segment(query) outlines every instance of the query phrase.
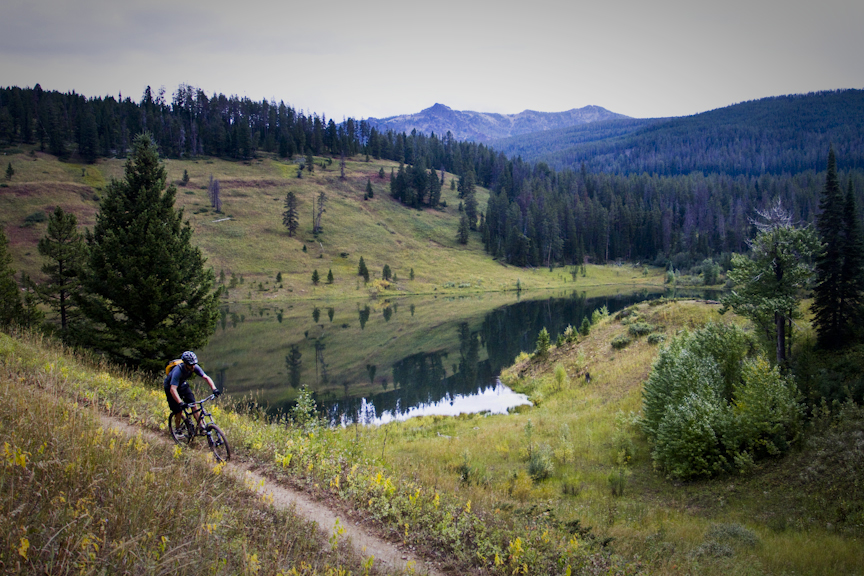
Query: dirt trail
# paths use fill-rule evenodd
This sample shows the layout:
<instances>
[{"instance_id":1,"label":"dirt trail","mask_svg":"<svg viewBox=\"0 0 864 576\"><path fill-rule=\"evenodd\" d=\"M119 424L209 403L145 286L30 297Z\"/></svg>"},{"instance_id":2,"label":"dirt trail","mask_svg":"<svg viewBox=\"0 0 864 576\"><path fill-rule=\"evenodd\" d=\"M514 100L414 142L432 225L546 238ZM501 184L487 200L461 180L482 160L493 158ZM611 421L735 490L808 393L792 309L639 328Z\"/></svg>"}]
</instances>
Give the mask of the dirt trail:
<instances>
[{"instance_id":1,"label":"dirt trail","mask_svg":"<svg viewBox=\"0 0 864 576\"><path fill-rule=\"evenodd\" d=\"M273 499L273 505L281 509L287 509L293 506L298 515L315 523L327 533L331 533L337 519L356 550L365 557L374 556L375 565L408 573L413 571L418 574L427 574L431 576L443 576L442 572L437 571L434 567L408 552L401 550L395 545L377 536L370 530L346 517L338 514L326 506L303 493L275 482L251 470L244 463L230 462L225 466L225 471L233 475L262 494L269 494ZM104 426L114 428L133 436L139 433L150 441L168 444L172 441L164 434L158 434L150 430L131 425L120 418L109 416L100 412L99 416Z\"/></svg>"}]
</instances>

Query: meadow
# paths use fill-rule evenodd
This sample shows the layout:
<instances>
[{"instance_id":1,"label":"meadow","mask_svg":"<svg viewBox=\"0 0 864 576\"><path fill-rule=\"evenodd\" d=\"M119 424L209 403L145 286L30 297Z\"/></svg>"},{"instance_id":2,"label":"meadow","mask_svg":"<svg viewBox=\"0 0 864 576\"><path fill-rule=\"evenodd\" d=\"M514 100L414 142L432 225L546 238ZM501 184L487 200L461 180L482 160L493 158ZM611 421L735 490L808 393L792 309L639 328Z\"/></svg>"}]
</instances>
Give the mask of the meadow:
<instances>
[{"instance_id":1,"label":"meadow","mask_svg":"<svg viewBox=\"0 0 864 576\"><path fill-rule=\"evenodd\" d=\"M617 266L588 266L584 277L569 268L524 269L496 262L485 254L479 232L472 232L467 246L456 240L460 202L457 191L449 189L454 175L446 174L441 196L447 207L421 210L406 208L389 196L389 174L399 166L392 162L354 157L346 160L345 180L341 178L338 162L315 156L315 170L297 178L300 164L262 153L259 158L243 162L214 159L164 160L169 180L177 186L176 206L183 209L194 230L193 240L203 251L218 280L223 273L228 287L234 275L236 283L226 296L229 301L283 301L301 299L338 299L417 294L448 294L564 288L581 290L614 284L636 286L663 284L662 270ZM112 179L123 179L124 159L103 159L91 165L61 161L32 147L23 147L8 156L16 174L0 188L0 222L9 238L14 268L40 280L42 260L35 247L45 232L47 217L58 205L77 216L81 230L94 226L99 195ZM292 238L282 222L285 197L289 190L297 195L300 228ZM327 197L320 234L312 234L312 206L322 190ZM207 197L210 176L220 181L222 212L217 214ZM357 273L361 255L371 274L367 285ZM485 210L489 190L477 188L479 211ZM390 282L381 280L384 264L389 265L396 278ZM371 182L374 198L363 200L367 181ZM313 270L318 270L321 280L317 286L312 283ZM333 284L326 284L328 270L333 272ZM184 170L189 176L188 184L182 185Z\"/></svg>"}]
</instances>

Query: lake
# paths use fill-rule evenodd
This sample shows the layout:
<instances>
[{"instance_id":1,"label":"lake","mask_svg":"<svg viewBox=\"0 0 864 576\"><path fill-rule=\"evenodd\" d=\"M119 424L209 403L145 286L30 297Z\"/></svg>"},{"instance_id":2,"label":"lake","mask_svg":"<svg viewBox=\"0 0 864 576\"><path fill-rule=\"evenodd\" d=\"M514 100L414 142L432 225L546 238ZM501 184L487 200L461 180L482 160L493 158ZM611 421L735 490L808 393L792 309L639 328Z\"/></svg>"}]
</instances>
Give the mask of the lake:
<instances>
[{"instance_id":1,"label":"lake","mask_svg":"<svg viewBox=\"0 0 864 576\"><path fill-rule=\"evenodd\" d=\"M207 347L198 353L203 367L228 396L247 398L275 414L292 406L300 386L307 385L332 423L379 423L421 414L456 414L464 412L503 412L528 401L496 380L501 370L510 365L521 351L533 352L540 329L546 327L553 341L570 325L576 327L595 310L605 305L613 313L640 301L664 296L663 290L620 293L607 287L604 295L579 292L531 293L530 297L512 292L459 296L384 298L360 301L315 301L231 304L222 308L219 326Z\"/></svg>"}]
</instances>

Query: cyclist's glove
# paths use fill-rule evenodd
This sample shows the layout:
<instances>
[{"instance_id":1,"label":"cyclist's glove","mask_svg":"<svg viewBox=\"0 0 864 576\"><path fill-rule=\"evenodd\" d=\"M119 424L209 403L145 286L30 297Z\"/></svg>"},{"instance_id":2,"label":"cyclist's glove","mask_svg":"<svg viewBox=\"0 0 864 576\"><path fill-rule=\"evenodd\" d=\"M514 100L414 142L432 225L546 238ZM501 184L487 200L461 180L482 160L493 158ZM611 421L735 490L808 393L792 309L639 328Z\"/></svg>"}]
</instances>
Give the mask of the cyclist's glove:
<instances>
[{"instance_id":1,"label":"cyclist's glove","mask_svg":"<svg viewBox=\"0 0 864 576\"><path fill-rule=\"evenodd\" d=\"M215 397L219 397L222 393L223 392L219 389L215 389L213 390L213 394Z\"/></svg>"}]
</instances>

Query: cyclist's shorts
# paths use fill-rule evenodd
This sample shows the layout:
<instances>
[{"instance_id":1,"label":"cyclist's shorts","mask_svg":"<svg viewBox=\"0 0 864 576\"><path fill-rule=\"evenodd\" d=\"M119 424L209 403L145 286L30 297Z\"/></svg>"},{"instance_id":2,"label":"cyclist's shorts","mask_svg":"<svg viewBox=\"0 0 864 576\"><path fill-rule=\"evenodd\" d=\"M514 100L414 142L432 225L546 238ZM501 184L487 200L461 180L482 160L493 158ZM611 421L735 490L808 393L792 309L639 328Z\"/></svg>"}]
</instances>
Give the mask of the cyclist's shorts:
<instances>
[{"instance_id":1,"label":"cyclist's shorts","mask_svg":"<svg viewBox=\"0 0 864 576\"><path fill-rule=\"evenodd\" d=\"M187 382L184 382L177 387L178 394L183 402L190 403L195 402L195 396ZM170 390L170 386L166 386L165 389L166 397L172 414L176 414L182 410L171 394Z\"/></svg>"}]
</instances>

